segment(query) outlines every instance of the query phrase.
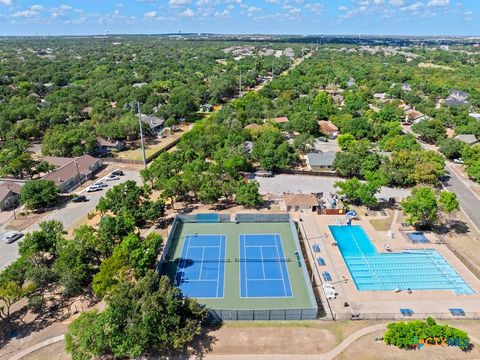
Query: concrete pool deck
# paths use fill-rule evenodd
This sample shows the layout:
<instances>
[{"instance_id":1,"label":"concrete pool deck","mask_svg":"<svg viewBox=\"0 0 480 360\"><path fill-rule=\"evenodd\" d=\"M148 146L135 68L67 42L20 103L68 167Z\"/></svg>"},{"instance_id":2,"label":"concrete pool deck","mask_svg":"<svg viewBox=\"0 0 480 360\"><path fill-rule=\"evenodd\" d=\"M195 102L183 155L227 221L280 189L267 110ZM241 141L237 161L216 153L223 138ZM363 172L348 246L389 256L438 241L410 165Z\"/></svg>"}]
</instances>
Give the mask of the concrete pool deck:
<instances>
[{"instance_id":1,"label":"concrete pool deck","mask_svg":"<svg viewBox=\"0 0 480 360\"><path fill-rule=\"evenodd\" d=\"M333 237L329 230L328 225L336 225L336 219L345 224L344 216L338 216L317 215L313 213L302 213L302 226L306 234L308 247L316 243L320 245L321 252L312 255L324 257L327 266L319 266L314 260L312 266L316 267L319 272L327 271L331 274L334 285L338 294L337 298L329 301L330 307L337 318L350 319L353 314L359 314L363 317L370 318L404 318L400 313L399 308L411 308L414 312L414 316L424 317L427 313L438 318L452 318L449 312L449 308L463 308L468 316L480 317L480 281L445 245L437 244L431 234L425 235L431 240L431 244L412 244L400 233L400 224L396 223L392 226L393 240L388 240L388 231L376 231L370 223L371 218L360 215L361 219L352 222L356 225L361 225L378 251L385 252L385 242L393 252L409 249L436 249L473 290L476 294L462 295L457 295L451 290L415 290L410 294L406 291L358 291L352 279L351 275L337 246L332 245ZM322 288L317 286L316 291L323 292ZM345 283L341 280L345 278L349 280ZM348 302L349 306L345 307L344 302ZM296 219L301 215L297 212Z\"/></svg>"}]
</instances>

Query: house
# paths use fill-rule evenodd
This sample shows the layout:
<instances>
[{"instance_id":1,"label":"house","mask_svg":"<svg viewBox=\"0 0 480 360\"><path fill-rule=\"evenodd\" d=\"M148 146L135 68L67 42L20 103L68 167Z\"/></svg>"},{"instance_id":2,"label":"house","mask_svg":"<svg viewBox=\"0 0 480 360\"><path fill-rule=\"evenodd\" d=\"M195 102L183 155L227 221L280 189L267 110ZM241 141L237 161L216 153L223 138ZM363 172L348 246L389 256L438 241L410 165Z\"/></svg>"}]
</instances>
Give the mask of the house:
<instances>
[{"instance_id":1,"label":"house","mask_svg":"<svg viewBox=\"0 0 480 360\"><path fill-rule=\"evenodd\" d=\"M275 118L271 118L266 120L271 121L278 124L283 124L288 122L289 121L287 117L277 117Z\"/></svg>"},{"instance_id":2,"label":"house","mask_svg":"<svg viewBox=\"0 0 480 360\"><path fill-rule=\"evenodd\" d=\"M479 141L474 134L460 134L456 136L455 139L459 140L467 144L472 145L479 143Z\"/></svg>"},{"instance_id":3,"label":"house","mask_svg":"<svg viewBox=\"0 0 480 360\"><path fill-rule=\"evenodd\" d=\"M403 102L402 103L398 105L398 109L399 108L405 112L411 110L412 108L411 106Z\"/></svg>"},{"instance_id":4,"label":"house","mask_svg":"<svg viewBox=\"0 0 480 360\"><path fill-rule=\"evenodd\" d=\"M281 206L282 210L299 212L297 211L316 211L318 206L318 202L317 198L315 194L301 194L283 193L283 200Z\"/></svg>"},{"instance_id":5,"label":"house","mask_svg":"<svg viewBox=\"0 0 480 360\"><path fill-rule=\"evenodd\" d=\"M306 165L310 171L315 171L332 170L333 164L336 154L334 151L327 151L325 152L314 152L306 154L305 157Z\"/></svg>"},{"instance_id":6,"label":"house","mask_svg":"<svg viewBox=\"0 0 480 360\"><path fill-rule=\"evenodd\" d=\"M20 202L20 196L21 186L17 183L11 181L0 184L0 211L4 211L12 209L18 206Z\"/></svg>"},{"instance_id":7,"label":"house","mask_svg":"<svg viewBox=\"0 0 480 360\"><path fill-rule=\"evenodd\" d=\"M335 104L336 105L340 107L344 106L344 97L341 95L336 95L332 94L331 97L333 101Z\"/></svg>"},{"instance_id":8,"label":"house","mask_svg":"<svg viewBox=\"0 0 480 360\"><path fill-rule=\"evenodd\" d=\"M87 180L93 178L94 174L102 168L103 164L101 160L86 154L76 158L52 157L45 157L44 160L57 168L55 170L45 175L43 179L53 181L57 187L60 193L70 192Z\"/></svg>"},{"instance_id":9,"label":"house","mask_svg":"<svg viewBox=\"0 0 480 360\"><path fill-rule=\"evenodd\" d=\"M323 120L318 121L318 125L319 123L321 133L329 136L330 137L335 137L337 136L339 131L338 127L334 125L331 121Z\"/></svg>"},{"instance_id":10,"label":"house","mask_svg":"<svg viewBox=\"0 0 480 360\"><path fill-rule=\"evenodd\" d=\"M477 120L480 120L480 113L469 113L469 116Z\"/></svg>"},{"instance_id":11,"label":"house","mask_svg":"<svg viewBox=\"0 0 480 360\"><path fill-rule=\"evenodd\" d=\"M111 140L100 137L97 137L97 145L95 151L97 154L105 156L109 154L112 151L121 151L125 149L125 142L121 140Z\"/></svg>"},{"instance_id":12,"label":"house","mask_svg":"<svg viewBox=\"0 0 480 360\"><path fill-rule=\"evenodd\" d=\"M380 101L384 101L386 100L387 94L385 93L375 93L374 95L373 93L373 97L378 100Z\"/></svg>"},{"instance_id":13,"label":"house","mask_svg":"<svg viewBox=\"0 0 480 360\"><path fill-rule=\"evenodd\" d=\"M208 104L202 104L200 107L200 112L205 113L210 113L213 109L213 105L206 103Z\"/></svg>"},{"instance_id":14,"label":"house","mask_svg":"<svg viewBox=\"0 0 480 360\"><path fill-rule=\"evenodd\" d=\"M428 116L414 109L410 109L405 112L406 118L405 116L405 121L416 124L424 120L428 119Z\"/></svg>"},{"instance_id":15,"label":"house","mask_svg":"<svg viewBox=\"0 0 480 360\"><path fill-rule=\"evenodd\" d=\"M407 83L403 83L402 86L402 90L405 92L411 92L412 90L412 89L411 85Z\"/></svg>"},{"instance_id":16,"label":"house","mask_svg":"<svg viewBox=\"0 0 480 360\"><path fill-rule=\"evenodd\" d=\"M146 115L142 114L141 117L141 121L145 124L149 126L152 133L159 133L163 128L163 127L165 120L156 116L152 115Z\"/></svg>"},{"instance_id":17,"label":"house","mask_svg":"<svg viewBox=\"0 0 480 360\"><path fill-rule=\"evenodd\" d=\"M469 104L468 100L467 100L469 95L468 93L460 90L452 89L449 96L445 99L444 103L448 106L468 106Z\"/></svg>"},{"instance_id":18,"label":"house","mask_svg":"<svg viewBox=\"0 0 480 360\"><path fill-rule=\"evenodd\" d=\"M253 149L253 142L249 141L245 141L243 145L243 149L245 153L251 153Z\"/></svg>"},{"instance_id":19,"label":"house","mask_svg":"<svg viewBox=\"0 0 480 360\"><path fill-rule=\"evenodd\" d=\"M244 129L245 129L249 130L248 129L252 130L253 129L257 129L261 127L261 125L255 123L251 123L251 124L245 126Z\"/></svg>"}]
</instances>

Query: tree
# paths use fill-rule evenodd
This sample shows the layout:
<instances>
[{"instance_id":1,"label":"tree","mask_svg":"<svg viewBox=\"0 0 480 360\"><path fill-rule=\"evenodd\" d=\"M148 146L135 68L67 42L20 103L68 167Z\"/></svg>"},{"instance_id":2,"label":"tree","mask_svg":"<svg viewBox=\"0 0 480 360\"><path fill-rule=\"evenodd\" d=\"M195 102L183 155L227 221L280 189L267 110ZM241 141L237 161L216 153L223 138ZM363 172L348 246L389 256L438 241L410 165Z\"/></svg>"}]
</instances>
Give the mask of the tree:
<instances>
[{"instance_id":1,"label":"tree","mask_svg":"<svg viewBox=\"0 0 480 360\"><path fill-rule=\"evenodd\" d=\"M384 340L387 345L393 345L403 349L411 349L418 344L420 340L425 341L432 340L441 342L442 341L449 341L452 339L457 339L459 348L463 350L467 350L470 344L470 340L468 336L465 332L447 325L440 325L436 324L435 320L428 316L426 322L419 320L404 322L391 323L387 325L387 331L384 335Z\"/></svg>"},{"instance_id":2,"label":"tree","mask_svg":"<svg viewBox=\"0 0 480 360\"><path fill-rule=\"evenodd\" d=\"M355 137L351 134L350 133L346 133L338 136L337 140L340 147L342 151L348 150L356 141Z\"/></svg>"},{"instance_id":3,"label":"tree","mask_svg":"<svg viewBox=\"0 0 480 360\"><path fill-rule=\"evenodd\" d=\"M448 214L458 210L459 206L455 193L450 193L445 191L437 192L433 189L429 187L418 187L413 189L411 195L405 198L401 203L403 211L407 216L407 223L417 226L425 227L429 227L436 223L440 214Z\"/></svg>"},{"instance_id":4,"label":"tree","mask_svg":"<svg viewBox=\"0 0 480 360\"><path fill-rule=\"evenodd\" d=\"M57 189L53 181L49 180L40 179L38 180L33 180L29 181L22 187L20 195L21 203L25 205L29 209L37 209L47 207L55 203L57 199Z\"/></svg>"},{"instance_id":5,"label":"tree","mask_svg":"<svg viewBox=\"0 0 480 360\"><path fill-rule=\"evenodd\" d=\"M39 252L48 253L54 256L58 255L58 248L65 240L63 236L64 232L63 226L60 221L50 220L51 221L40 222L39 225L40 229L32 232L27 233L23 239L19 244L19 252L22 256L27 255L34 254Z\"/></svg>"},{"instance_id":6,"label":"tree","mask_svg":"<svg viewBox=\"0 0 480 360\"><path fill-rule=\"evenodd\" d=\"M460 157L465 146L465 143L459 140L450 138L449 138L442 140L438 143L440 152L444 154L448 159L456 159Z\"/></svg>"},{"instance_id":7,"label":"tree","mask_svg":"<svg viewBox=\"0 0 480 360\"><path fill-rule=\"evenodd\" d=\"M258 182L254 181L244 182L242 179L238 184L235 190L236 202L238 205L242 205L246 207L253 208L258 206L263 203L263 199L259 192L259 186Z\"/></svg>"},{"instance_id":8,"label":"tree","mask_svg":"<svg viewBox=\"0 0 480 360\"><path fill-rule=\"evenodd\" d=\"M135 358L154 352L164 353L185 347L193 341L202 331L202 322L206 319L207 310L193 299L182 297L178 288L172 287L166 277L158 279L154 272L150 272L135 284L125 281L120 284L115 292L107 300L107 307L102 313L90 312L84 313L69 326L69 330L66 336L66 348L74 360L82 360L109 354L121 358L126 357Z\"/></svg>"},{"instance_id":9,"label":"tree","mask_svg":"<svg viewBox=\"0 0 480 360\"><path fill-rule=\"evenodd\" d=\"M332 99L328 93L324 91L319 91L314 100L312 105L312 109L316 115L317 119L326 119L331 115L335 113L335 106Z\"/></svg>"},{"instance_id":10,"label":"tree","mask_svg":"<svg viewBox=\"0 0 480 360\"><path fill-rule=\"evenodd\" d=\"M92 128L83 126L65 125L56 125L46 131L42 144L42 154L47 155L68 157L75 156L79 156L94 150L96 143L96 135Z\"/></svg>"},{"instance_id":11,"label":"tree","mask_svg":"<svg viewBox=\"0 0 480 360\"><path fill-rule=\"evenodd\" d=\"M378 205L378 201L375 195L379 192L382 186L385 185L386 181L380 174L374 174L372 173L367 175L368 180L365 182L361 182L356 178L349 179L345 181L338 181L334 183L334 187L339 188L338 194L346 196L349 202L356 204L362 204L371 207Z\"/></svg>"},{"instance_id":12,"label":"tree","mask_svg":"<svg viewBox=\"0 0 480 360\"><path fill-rule=\"evenodd\" d=\"M412 130L420 135L420 139L428 143L432 143L433 144L438 142L446 137L446 131L442 122L438 120L424 120L412 126Z\"/></svg>"},{"instance_id":13,"label":"tree","mask_svg":"<svg viewBox=\"0 0 480 360\"><path fill-rule=\"evenodd\" d=\"M261 134L253 146L252 155L253 158L259 161L260 165L263 169L269 170L282 169L287 168L290 163L295 159L293 151L289 144L285 141L282 135L279 131L271 130L267 130L261 133Z\"/></svg>"},{"instance_id":14,"label":"tree","mask_svg":"<svg viewBox=\"0 0 480 360\"><path fill-rule=\"evenodd\" d=\"M24 288L16 283L12 281L0 284L0 317L5 321L9 322L10 320L11 306L15 303L34 290L34 283Z\"/></svg>"}]
</instances>

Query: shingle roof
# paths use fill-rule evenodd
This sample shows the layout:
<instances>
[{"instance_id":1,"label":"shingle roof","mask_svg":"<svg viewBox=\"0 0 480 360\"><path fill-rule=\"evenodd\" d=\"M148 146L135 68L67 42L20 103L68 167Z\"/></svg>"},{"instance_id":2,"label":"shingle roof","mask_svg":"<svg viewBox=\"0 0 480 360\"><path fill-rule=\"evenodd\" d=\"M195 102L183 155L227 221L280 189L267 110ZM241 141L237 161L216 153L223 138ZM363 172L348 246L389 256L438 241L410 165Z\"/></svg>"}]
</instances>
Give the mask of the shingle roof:
<instances>
[{"instance_id":1,"label":"shingle roof","mask_svg":"<svg viewBox=\"0 0 480 360\"><path fill-rule=\"evenodd\" d=\"M315 195L311 194L299 194L285 193L283 196L284 201L287 206L294 206L292 207L298 206L309 207L318 206L318 201Z\"/></svg>"},{"instance_id":2,"label":"shingle roof","mask_svg":"<svg viewBox=\"0 0 480 360\"><path fill-rule=\"evenodd\" d=\"M478 141L475 135L471 134L460 134L456 136L455 139L459 140L468 144L474 144Z\"/></svg>"},{"instance_id":3,"label":"shingle roof","mask_svg":"<svg viewBox=\"0 0 480 360\"><path fill-rule=\"evenodd\" d=\"M63 182L67 181L79 173L82 175L88 175L93 172L91 168L100 160L86 154L76 158L47 157L44 159L51 164L58 167L57 169L45 175L42 179L50 180L54 181L57 186Z\"/></svg>"},{"instance_id":4,"label":"shingle roof","mask_svg":"<svg viewBox=\"0 0 480 360\"><path fill-rule=\"evenodd\" d=\"M332 166L336 155L336 153L332 151L325 151L327 152L313 153L309 153L306 155L308 163L312 166Z\"/></svg>"},{"instance_id":5,"label":"shingle roof","mask_svg":"<svg viewBox=\"0 0 480 360\"><path fill-rule=\"evenodd\" d=\"M324 120L317 121L320 126L322 133L327 134L335 132L338 132L339 128L332 123L332 122Z\"/></svg>"}]
</instances>

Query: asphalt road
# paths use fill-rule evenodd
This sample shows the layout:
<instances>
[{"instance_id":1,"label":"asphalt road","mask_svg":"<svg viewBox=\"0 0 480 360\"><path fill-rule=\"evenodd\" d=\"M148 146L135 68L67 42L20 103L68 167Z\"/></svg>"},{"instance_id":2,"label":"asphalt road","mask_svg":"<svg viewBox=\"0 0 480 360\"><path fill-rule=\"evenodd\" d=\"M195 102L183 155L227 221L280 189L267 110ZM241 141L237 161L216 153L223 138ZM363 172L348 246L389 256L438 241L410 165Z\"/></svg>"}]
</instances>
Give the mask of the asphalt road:
<instances>
[{"instance_id":1,"label":"asphalt road","mask_svg":"<svg viewBox=\"0 0 480 360\"><path fill-rule=\"evenodd\" d=\"M100 191L89 193L85 191L87 186L80 188L78 192L86 196L89 201L81 203L77 203L69 202L63 207L52 212L39 221L57 220L62 222L65 229L67 229L77 224L82 218L95 209L100 199L108 189L120 183L130 180L134 180L140 185L142 181L139 172L140 171L128 170L123 169L124 175L118 180L109 182L105 182L109 186ZM18 244L17 242L10 244L0 242L0 270L6 267L18 257ZM37 230L40 228L37 222L24 231L24 233ZM0 235L7 231L0 224ZM100 181L104 178L100 179L96 179L95 181Z\"/></svg>"},{"instance_id":2,"label":"asphalt road","mask_svg":"<svg viewBox=\"0 0 480 360\"><path fill-rule=\"evenodd\" d=\"M462 209L480 233L480 200L467 185L457 174L454 169L454 165L447 162L446 165L447 174L450 178L447 182L443 183L444 187L448 190L455 193Z\"/></svg>"},{"instance_id":3,"label":"asphalt road","mask_svg":"<svg viewBox=\"0 0 480 360\"><path fill-rule=\"evenodd\" d=\"M261 177L254 177L259 182L260 186L259 192L262 194L267 194L267 193L280 195L286 192L295 193L303 193L305 194L322 192L325 194L337 192L334 186L334 182L345 180L339 177L318 176L304 175L279 174L269 178ZM383 187L377 196L380 198L387 198L391 197L400 198L404 198L410 194L410 189Z\"/></svg>"}]
</instances>

